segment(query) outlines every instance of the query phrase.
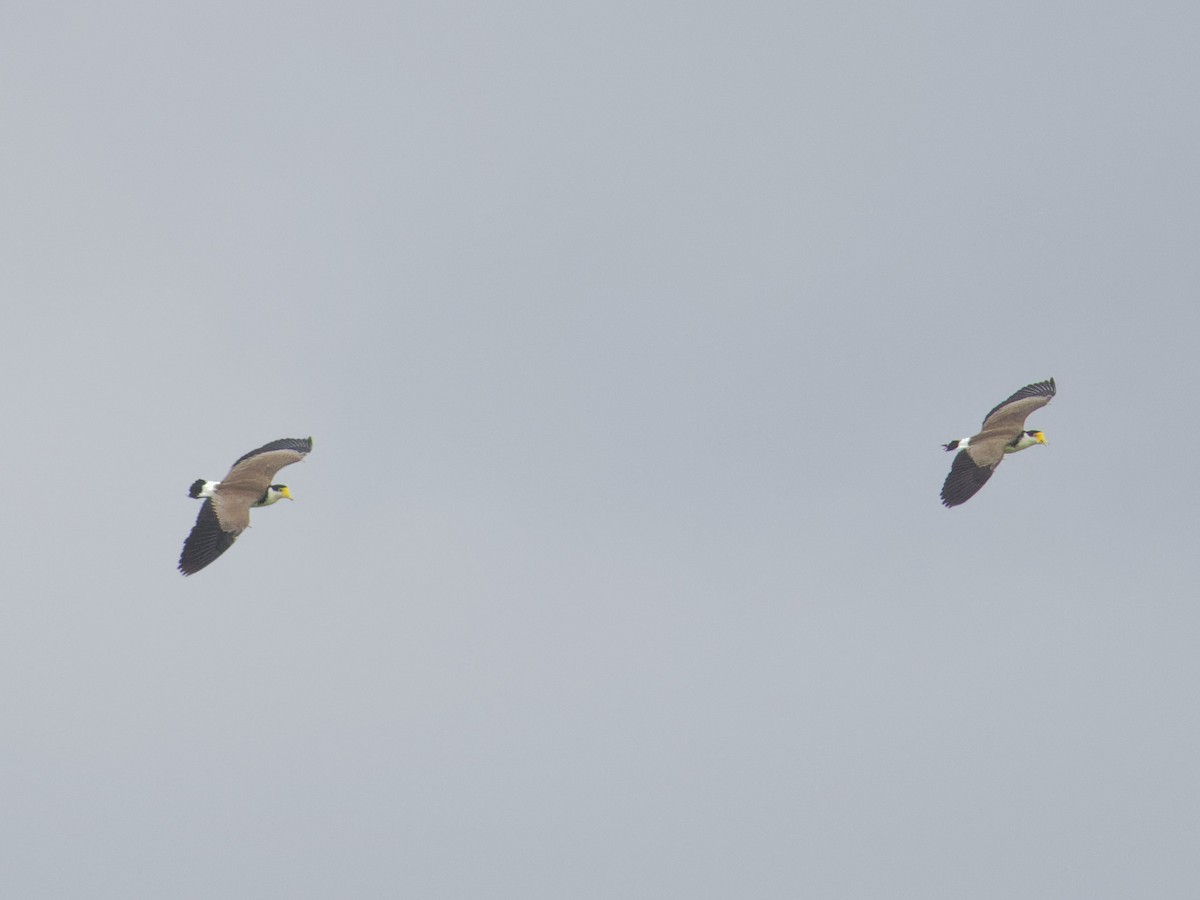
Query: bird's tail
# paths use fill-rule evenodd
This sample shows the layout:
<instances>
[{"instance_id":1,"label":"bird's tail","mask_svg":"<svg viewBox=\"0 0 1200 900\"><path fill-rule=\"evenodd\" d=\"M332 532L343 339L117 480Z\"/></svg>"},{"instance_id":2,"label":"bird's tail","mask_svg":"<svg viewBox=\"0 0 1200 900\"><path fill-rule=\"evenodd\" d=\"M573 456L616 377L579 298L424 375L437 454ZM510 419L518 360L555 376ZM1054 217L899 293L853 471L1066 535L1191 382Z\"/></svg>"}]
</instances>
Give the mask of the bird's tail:
<instances>
[{"instance_id":1,"label":"bird's tail","mask_svg":"<svg viewBox=\"0 0 1200 900\"><path fill-rule=\"evenodd\" d=\"M952 451L958 449L961 440L955 440L951 442L943 445L944 449L947 451Z\"/></svg>"},{"instance_id":2,"label":"bird's tail","mask_svg":"<svg viewBox=\"0 0 1200 900\"><path fill-rule=\"evenodd\" d=\"M191 498L196 499L200 498L201 493L207 480L200 478L195 481L190 487L188 493Z\"/></svg>"}]
</instances>

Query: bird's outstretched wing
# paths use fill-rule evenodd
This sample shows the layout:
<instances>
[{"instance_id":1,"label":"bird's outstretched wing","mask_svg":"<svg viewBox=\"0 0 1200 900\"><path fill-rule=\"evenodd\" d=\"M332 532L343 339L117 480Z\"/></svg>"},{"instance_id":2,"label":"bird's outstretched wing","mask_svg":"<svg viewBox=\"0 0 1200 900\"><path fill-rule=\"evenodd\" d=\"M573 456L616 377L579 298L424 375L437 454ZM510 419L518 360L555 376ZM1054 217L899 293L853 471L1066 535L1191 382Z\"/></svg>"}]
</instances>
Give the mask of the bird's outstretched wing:
<instances>
[{"instance_id":1,"label":"bird's outstretched wing","mask_svg":"<svg viewBox=\"0 0 1200 900\"><path fill-rule=\"evenodd\" d=\"M216 513L226 530L242 530L248 521L248 508L261 498L280 469L303 459L312 448L312 438L302 439L283 439L264 446L240 458L231 468L216 490Z\"/></svg>"},{"instance_id":2,"label":"bird's outstretched wing","mask_svg":"<svg viewBox=\"0 0 1200 900\"><path fill-rule=\"evenodd\" d=\"M1049 403L1056 393L1055 380L1052 378L1046 381L1027 385L992 409L983 420L983 431L1012 426L1018 431L1023 429L1025 418L1035 410Z\"/></svg>"},{"instance_id":3,"label":"bird's outstretched wing","mask_svg":"<svg viewBox=\"0 0 1200 900\"><path fill-rule=\"evenodd\" d=\"M989 465L978 466L965 448L956 454L950 472L945 480L941 493L942 503L947 507L957 506L965 502L977 493L992 475L999 462Z\"/></svg>"},{"instance_id":4,"label":"bird's outstretched wing","mask_svg":"<svg viewBox=\"0 0 1200 900\"><path fill-rule=\"evenodd\" d=\"M294 439L290 438L273 441L245 454L235 461L231 470L247 459L269 452L279 450L289 450L296 451L302 457L312 450L313 441L310 437L303 439Z\"/></svg>"},{"instance_id":5,"label":"bird's outstretched wing","mask_svg":"<svg viewBox=\"0 0 1200 900\"><path fill-rule=\"evenodd\" d=\"M178 565L179 571L186 575L194 574L213 562L233 544L241 531L230 532L224 531L218 519L211 499L206 499L201 508L195 525L185 541Z\"/></svg>"}]
</instances>

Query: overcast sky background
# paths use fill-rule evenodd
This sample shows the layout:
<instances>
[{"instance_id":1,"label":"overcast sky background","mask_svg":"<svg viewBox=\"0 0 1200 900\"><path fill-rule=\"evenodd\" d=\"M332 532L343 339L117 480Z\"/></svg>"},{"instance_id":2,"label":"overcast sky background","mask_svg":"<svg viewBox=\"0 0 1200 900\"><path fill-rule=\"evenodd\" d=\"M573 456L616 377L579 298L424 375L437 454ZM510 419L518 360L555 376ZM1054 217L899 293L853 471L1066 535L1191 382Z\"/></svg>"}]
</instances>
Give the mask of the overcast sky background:
<instances>
[{"instance_id":1,"label":"overcast sky background","mask_svg":"<svg viewBox=\"0 0 1200 900\"><path fill-rule=\"evenodd\" d=\"M1200 600L1197 575L1197 348L1200 329L1199 12L1193 3L605 3L6 3L0 10L3 488L0 644L0 892L9 897L1018 898L1194 897L1200 880ZM254 512L252 529L215 565L186 580L174 568L198 508L185 489L265 441L312 434L314 453L281 474L297 500ZM1023 385L1055 376L1059 397L1031 420L1050 442L1011 458L967 506L942 509L943 442L972 433L988 409Z\"/></svg>"}]
</instances>

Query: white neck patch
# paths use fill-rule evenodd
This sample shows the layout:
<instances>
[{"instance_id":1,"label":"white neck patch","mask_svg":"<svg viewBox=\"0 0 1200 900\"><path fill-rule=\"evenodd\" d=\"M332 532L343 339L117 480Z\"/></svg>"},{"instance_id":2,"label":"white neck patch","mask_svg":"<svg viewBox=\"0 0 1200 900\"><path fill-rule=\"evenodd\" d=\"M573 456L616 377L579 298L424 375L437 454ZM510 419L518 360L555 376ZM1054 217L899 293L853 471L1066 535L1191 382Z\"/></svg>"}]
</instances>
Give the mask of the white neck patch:
<instances>
[{"instance_id":1,"label":"white neck patch","mask_svg":"<svg viewBox=\"0 0 1200 900\"><path fill-rule=\"evenodd\" d=\"M1020 438L1015 445L1005 447L1005 452L1010 453L1017 452L1032 446L1038 443L1037 439L1023 432Z\"/></svg>"}]
</instances>

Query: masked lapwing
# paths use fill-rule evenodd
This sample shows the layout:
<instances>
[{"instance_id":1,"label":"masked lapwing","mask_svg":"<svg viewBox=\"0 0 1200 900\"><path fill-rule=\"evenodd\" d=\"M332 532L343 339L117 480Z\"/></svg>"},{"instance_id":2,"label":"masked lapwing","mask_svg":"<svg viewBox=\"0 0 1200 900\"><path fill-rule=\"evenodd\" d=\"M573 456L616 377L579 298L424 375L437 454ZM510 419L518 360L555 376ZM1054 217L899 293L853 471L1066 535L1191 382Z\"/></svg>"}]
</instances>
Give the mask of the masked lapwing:
<instances>
[{"instance_id":1,"label":"masked lapwing","mask_svg":"<svg viewBox=\"0 0 1200 900\"><path fill-rule=\"evenodd\" d=\"M958 450L941 492L942 503L947 507L959 506L976 494L989 479L1006 454L1014 453L1032 446L1047 443L1041 431L1025 430L1025 420L1034 411L1048 404L1056 393L1055 380L1051 379L1025 386L991 410L984 419L981 432L971 437L953 441L944 445L946 451Z\"/></svg>"},{"instance_id":2,"label":"masked lapwing","mask_svg":"<svg viewBox=\"0 0 1200 900\"><path fill-rule=\"evenodd\" d=\"M250 508L270 505L283 498L293 499L287 485L271 483L278 470L303 459L312 449L312 437L304 439L279 439L239 457L223 480L216 482L198 479L189 488L189 497L204 500L195 525L184 544L178 567L184 575L194 574L211 563L227 550L248 526Z\"/></svg>"}]
</instances>

